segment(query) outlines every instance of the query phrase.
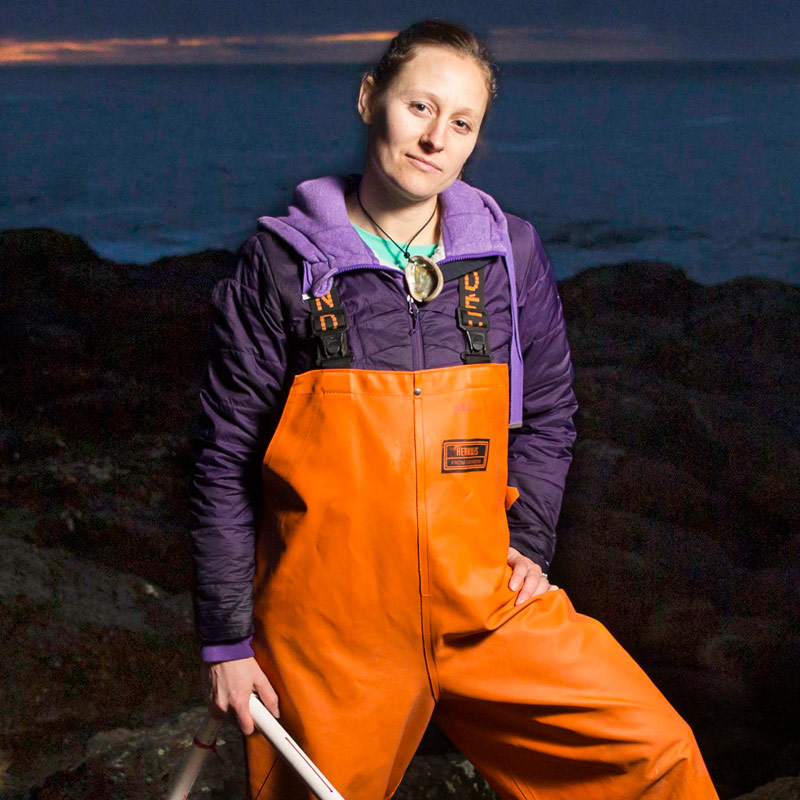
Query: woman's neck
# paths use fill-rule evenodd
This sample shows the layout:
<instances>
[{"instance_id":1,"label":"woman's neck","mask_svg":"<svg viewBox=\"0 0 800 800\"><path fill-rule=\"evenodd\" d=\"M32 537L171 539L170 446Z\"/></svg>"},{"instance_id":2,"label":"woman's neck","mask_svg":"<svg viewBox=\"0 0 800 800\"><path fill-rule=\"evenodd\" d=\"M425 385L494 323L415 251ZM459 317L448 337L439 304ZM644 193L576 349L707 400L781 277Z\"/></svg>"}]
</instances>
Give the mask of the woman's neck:
<instances>
[{"instance_id":1,"label":"woman's neck","mask_svg":"<svg viewBox=\"0 0 800 800\"><path fill-rule=\"evenodd\" d=\"M348 216L353 223L366 230L383 237L387 234L399 244L405 244L414 236L413 245L424 245L437 244L439 240L439 218L438 197L434 196L418 203L411 203L389 196L381 187L377 187L364 175L357 190L352 191L345 199Z\"/></svg>"}]
</instances>

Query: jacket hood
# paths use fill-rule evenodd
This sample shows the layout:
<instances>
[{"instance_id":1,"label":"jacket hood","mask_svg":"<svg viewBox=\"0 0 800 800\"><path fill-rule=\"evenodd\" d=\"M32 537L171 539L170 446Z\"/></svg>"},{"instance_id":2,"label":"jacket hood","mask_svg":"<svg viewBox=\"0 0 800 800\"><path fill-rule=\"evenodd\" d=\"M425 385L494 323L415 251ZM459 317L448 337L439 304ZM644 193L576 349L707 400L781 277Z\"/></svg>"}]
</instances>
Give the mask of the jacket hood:
<instances>
[{"instance_id":1,"label":"jacket hood","mask_svg":"<svg viewBox=\"0 0 800 800\"><path fill-rule=\"evenodd\" d=\"M346 193L357 185L360 175L328 176L306 181L298 185L287 214L279 217L263 216L258 218L259 227L274 232L300 255L304 263L303 292L317 296L329 292L332 277L339 271L357 267L373 266L381 269L376 257L354 229L347 215L344 198ZM507 256L509 252L506 216L491 196L461 181L456 181L440 195L442 209L441 230L447 261L493 255Z\"/></svg>"}]
</instances>

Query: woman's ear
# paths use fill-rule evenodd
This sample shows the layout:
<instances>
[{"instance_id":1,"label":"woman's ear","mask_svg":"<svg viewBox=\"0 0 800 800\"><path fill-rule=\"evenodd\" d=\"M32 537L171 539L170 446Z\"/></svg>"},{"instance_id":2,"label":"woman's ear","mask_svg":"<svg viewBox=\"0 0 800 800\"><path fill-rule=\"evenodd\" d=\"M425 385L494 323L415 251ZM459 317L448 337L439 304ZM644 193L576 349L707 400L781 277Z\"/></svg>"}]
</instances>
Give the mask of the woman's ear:
<instances>
[{"instance_id":1,"label":"woman's ear","mask_svg":"<svg viewBox=\"0 0 800 800\"><path fill-rule=\"evenodd\" d=\"M359 92L357 107L358 112L362 120L366 124L371 124L372 118L372 107L375 89L375 82L373 76L367 75L362 80Z\"/></svg>"}]
</instances>

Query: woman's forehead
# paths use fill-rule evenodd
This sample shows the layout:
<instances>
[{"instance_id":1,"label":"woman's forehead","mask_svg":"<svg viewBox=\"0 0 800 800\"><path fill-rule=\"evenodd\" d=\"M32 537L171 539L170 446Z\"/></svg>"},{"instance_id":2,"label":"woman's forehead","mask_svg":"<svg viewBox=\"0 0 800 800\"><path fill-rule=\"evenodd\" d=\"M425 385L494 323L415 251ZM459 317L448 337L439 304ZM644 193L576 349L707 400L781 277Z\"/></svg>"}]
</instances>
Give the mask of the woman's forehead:
<instances>
[{"instance_id":1,"label":"woman's forehead","mask_svg":"<svg viewBox=\"0 0 800 800\"><path fill-rule=\"evenodd\" d=\"M409 90L425 91L434 94L441 92L451 93L456 92L469 97L476 110L482 113L488 100L489 93L483 69L475 58L462 54L446 46L420 45L414 51L411 57L403 65L394 78L390 87L398 91Z\"/></svg>"},{"instance_id":2,"label":"woman's forehead","mask_svg":"<svg viewBox=\"0 0 800 800\"><path fill-rule=\"evenodd\" d=\"M479 63L474 57L460 52L446 45L422 44L414 46L408 57L398 71L396 78L408 72L449 69L462 72L471 76L479 76L483 80L483 71Z\"/></svg>"}]
</instances>

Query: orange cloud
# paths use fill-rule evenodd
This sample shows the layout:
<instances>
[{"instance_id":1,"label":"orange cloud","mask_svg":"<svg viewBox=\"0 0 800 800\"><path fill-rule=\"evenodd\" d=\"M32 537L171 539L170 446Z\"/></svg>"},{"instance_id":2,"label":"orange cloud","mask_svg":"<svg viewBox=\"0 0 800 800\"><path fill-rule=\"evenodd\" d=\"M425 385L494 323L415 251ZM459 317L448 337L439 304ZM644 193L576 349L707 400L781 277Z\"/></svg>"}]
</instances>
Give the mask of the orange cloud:
<instances>
[{"instance_id":1,"label":"orange cloud","mask_svg":"<svg viewBox=\"0 0 800 800\"><path fill-rule=\"evenodd\" d=\"M384 43L396 34L391 31L365 31L327 35L277 34L242 36L160 36L148 38L126 38L120 37L86 40L24 40L0 37L0 64L24 63L101 64L126 63L246 63L368 61L378 55Z\"/></svg>"},{"instance_id":2,"label":"orange cloud","mask_svg":"<svg viewBox=\"0 0 800 800\"><path fill-rule=\"evenodd\" d=\"M350 42L382 42L391 40L397 33L397 31L375 31L371 32L360 32L337 34L318 35L310 37L309 41L321 43Z\"/></svg>"},{"instance_id":3,"label":"orange cloud","mask_svg":"<svg viewBox=\"0 0 800 800\"><path fill-rule=\"evenodd\" d=\"M24 40L0 37L0 64L28 63L95 64L268 63L328 63L337 62L366 63L378 57L386 42L395 35L396 31L379 30L310 35L286 34L211 36L159 36L144 38L113 37L104 39ZM497 28L490 32L489 43L497 61L626 60L670 57L670 51L641 25L624 28L562 28L526 26L517 28Z\"/></svg>"},{"instance_id":4,"label":"orange cloud","mask_svg":"<svg viewBox=\"0 0 800 800\"><path fill-rule=\"evenodd\" d=\"M10 38L0 37L0 63L59 63L65 60L65 55L80 56L113 55L122 50L131 50L169 45L169 39L165 37L143 38L112 38L93 40L34 40L22 41Z\"/></svg>"}]
</instances>

